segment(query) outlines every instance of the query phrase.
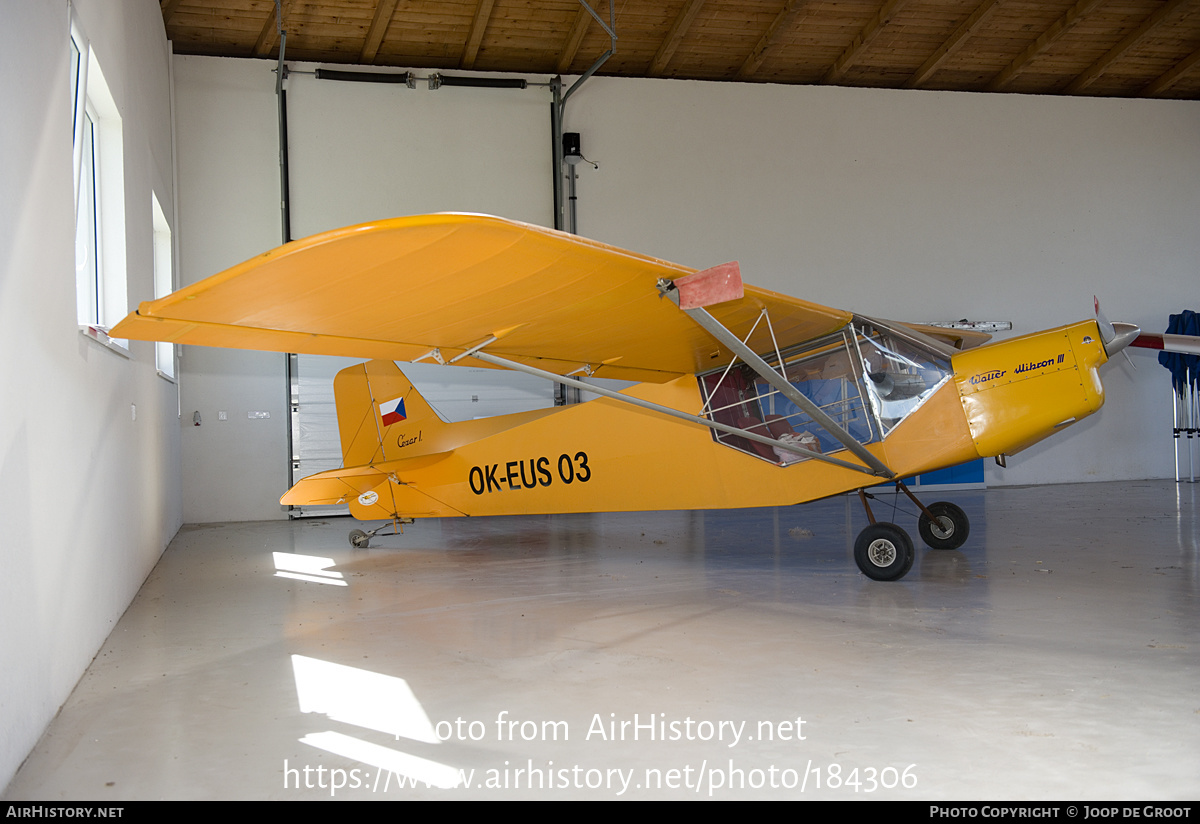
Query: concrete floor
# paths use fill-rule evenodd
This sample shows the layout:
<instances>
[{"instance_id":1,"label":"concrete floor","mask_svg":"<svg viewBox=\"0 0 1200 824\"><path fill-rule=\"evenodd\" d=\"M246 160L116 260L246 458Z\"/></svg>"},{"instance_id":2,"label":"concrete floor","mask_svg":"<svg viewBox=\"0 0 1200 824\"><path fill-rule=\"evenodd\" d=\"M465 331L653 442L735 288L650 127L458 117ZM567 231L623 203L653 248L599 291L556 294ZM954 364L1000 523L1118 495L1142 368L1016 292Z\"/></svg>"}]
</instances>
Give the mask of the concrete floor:
<instances>
[{"instance_id":1,"label":"concrete floor","mask_svg":"<svg viewBox=\"0 0 1200 824\"><path fill-rule=\"evenodd\" d=\"M483 798L597 798L1196 799L1200 794L1200 552L1196 486L1140 482L990 490L953 495L973 519L970 539L960 552L919 549L913 570L901 583L871 583L854 567L851 542L865 520L857 501L845 498L780 510L454 519L419 523L365 551L348 547L348 520L186 526L176 537L60 713L3 795L8 800ZM411 775L456 789L401 787ZM308 563L307 578L281 577ZM895 518L915 535L914 518Z\"/></svg>"}]
</instances>

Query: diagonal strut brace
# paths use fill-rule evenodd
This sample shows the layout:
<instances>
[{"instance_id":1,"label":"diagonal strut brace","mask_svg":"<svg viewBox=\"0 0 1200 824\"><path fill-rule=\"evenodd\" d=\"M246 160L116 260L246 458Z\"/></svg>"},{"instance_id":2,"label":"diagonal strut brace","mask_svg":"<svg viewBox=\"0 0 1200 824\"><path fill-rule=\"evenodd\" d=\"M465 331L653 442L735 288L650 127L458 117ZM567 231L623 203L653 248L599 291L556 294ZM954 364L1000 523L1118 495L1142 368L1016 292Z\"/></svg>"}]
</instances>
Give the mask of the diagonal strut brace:
<instances>
[{"instance_id":1,"label":"diagonal strut brace","mask_svg":"<svg viewBox=\"0 0 1200 824\"><path fill-rule=\"evenodd\" d=\"M876 474L869 468L793 445L775 440L753 432L696 416L686 412L588 383L494 355L481 349L487 342L471 349L469 357L509 369L525 373L653 411L668 416L696 423L715 430L739 436L806 457L867 474Z\"/></svg>"},{"instance_id":2,"label":"diagonal strut brace","mask_svg":"<svg viewBox=\"0 0 1200 824\"><path fill-rule=\"evenodd\" d=\"M838 441L870 468L872 474L889 479L896 476L891 470L781 375L773 369L758 355L704 309L698 308L680 309L749 366L760 376L811 417L813 421ZM678 306L680 302L679 292L672 282L660 282L660 289Z\"/></svg>"}]
</instances>

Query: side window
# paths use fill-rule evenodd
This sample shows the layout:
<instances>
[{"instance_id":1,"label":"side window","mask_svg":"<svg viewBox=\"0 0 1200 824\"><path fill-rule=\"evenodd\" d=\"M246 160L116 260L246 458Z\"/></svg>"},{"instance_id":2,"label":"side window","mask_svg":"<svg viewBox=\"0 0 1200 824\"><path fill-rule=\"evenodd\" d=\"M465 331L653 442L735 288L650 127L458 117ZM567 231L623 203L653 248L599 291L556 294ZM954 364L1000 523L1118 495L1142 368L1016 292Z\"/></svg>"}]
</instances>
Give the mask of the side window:
<instances>
[{"instance_id":1,"label":"side window","mask_svg":"<svg viewBox=\"0 0 1200 824\"><path fill-rule=\"evenodd\" d=\"M860 375L845 336L839 335L803 345L784 354L785 373L792 386L857 441L864 444L878 439L860 389ZM772 426L777 438L783 434L796 433L802 445L815 451L827 454L844 448L836 439L805 412L759 377L756 384L766 419L777 421Z\"/></svg>"},{"instance_id":2,"label":"side window","mask_svg":"<svg viewBox=\"0 0 1200 824\"><path fill-rule=\"evenodd\" d=\"M712 420L825 455L845 447L785 395L744 365L699 376L705 402L704 413ZM819 408L854 439L865 445L879 438L863 396L858 356L845 333L839 333L799 345L783 351L784 373L794 389ZM713 437L719 442L770 460L787 464L803 459L794 453L736 435L717 433ZM778 360L774 352L762 355L773 367Z\"/></svg>"},{"instance_id":3,"label":"side window","mask_svg":"<svg viewBox=\"0 0 1200 824\"><path fill-rule=\"evenodd\" d=\"M78 324L106 343L110 342L104 330L122 318L127 311L124 210L123 140L121 118L94 54L76 25L71 30L71 74L73 103L76 241L75 246Z\"/></svg>"}]
</instances>

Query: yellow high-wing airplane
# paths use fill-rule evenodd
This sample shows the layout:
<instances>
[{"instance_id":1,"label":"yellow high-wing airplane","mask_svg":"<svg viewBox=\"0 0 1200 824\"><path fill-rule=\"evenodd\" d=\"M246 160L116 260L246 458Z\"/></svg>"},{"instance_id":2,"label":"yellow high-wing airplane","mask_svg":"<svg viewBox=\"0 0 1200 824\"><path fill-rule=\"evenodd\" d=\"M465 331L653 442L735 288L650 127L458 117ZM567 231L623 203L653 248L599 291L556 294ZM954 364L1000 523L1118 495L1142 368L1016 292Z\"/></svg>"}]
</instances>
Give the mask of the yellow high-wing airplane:
<instances>
[{"instance_id":1,"label":"yellow high-wing airplane","mask_svg":"<svg viewBox=\"0 0 1200 824\"><path fill-rule=\"evenodd\" d=\"M345 467L304 478L280 499L287 505L348 504L355 518L403 523L416 517L748 507L796 504L858 489L871 523L856 539L855 562L873 580L896 580L906 575L915 557L911 538L895 524L875 522L863 489L890 481L911 496L899 479L985 457L1010 455L1098 410L1105 400L1097 367L1139 335L1137 326L1087 321L984 346L987 336L866 318L742 284L736 263L699 271L544 228L480 215L443 214L399 218L340 229L293 242L153 302L146 302L110 332L118 338L373 359L338 373L334 391ZM444 422L407 379L396 361L483 365L526 372L603 396L587 403L457 423ZM969 523L959 506L944 502L925 505L920 506L919 535L932 548L957 549L968 537ZM576 375L639 381L620 393L579 381ZM351 542L365 546L372 534L355 530Z\"/></svg>"}]
</instances>

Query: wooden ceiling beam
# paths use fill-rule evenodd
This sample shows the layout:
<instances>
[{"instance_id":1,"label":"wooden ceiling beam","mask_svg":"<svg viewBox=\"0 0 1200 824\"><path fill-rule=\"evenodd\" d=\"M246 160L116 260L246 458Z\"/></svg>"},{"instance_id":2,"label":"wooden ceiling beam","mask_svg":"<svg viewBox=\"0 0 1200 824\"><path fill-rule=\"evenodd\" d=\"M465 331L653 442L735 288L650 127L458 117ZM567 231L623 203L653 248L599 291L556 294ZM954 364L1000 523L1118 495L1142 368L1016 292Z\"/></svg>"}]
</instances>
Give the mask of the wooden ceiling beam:
<instances>
[{"instance_id":1,"label":"wooden ceiling beam","mask_svg":"<svg viewBox=\"0 0 1200 824\"><path fill-rule=\"evenodd\" d=\"M798 14L809 0L788 0L781 11L777 14L766 32L759 40L752 51L746 58L735 77L736 80L747 80L758 71L765 59L768 50L776 44L783 34L791 28Z\"/></svg>"},{"instance_id":2,"label":"wooden ceiling beam","mask_svg":"<svg viewBox=\"0 0 1200 824\"><path fill-rule=\"evenodd\" d=\"M1038 56L1042 53L1053 43L1065 34L1074 24L1101 4L1105 0L1079 0L1076 4L1054 23L990 82L985 91L1001 91L1005 87Z\"/></svg>"},{"instance_id":3,"label":"wooden ceiling beam","mask_svg":"<svg viewBox=\"0 0 1200 824\"><path fill-rule=\"evenodd\" d=\"M280 13L278 19L275 7L271 8L262 27L252 51L252 57L269 57L276 51L279 45L279 35L278 30L280 21L287 12L287 0L282 0L280 7Z\"/></svg>"},{"instance_id":4,"label":"wooden ceiling beam","mask_svg":"<svg viewBox=\"0 0 1200 824\"><path fill-rule=\"evenodd\" d=\"M1171 0L1152 14L1136 29L1128 34L1116 45L1075 79L1065 88L1064 93L1073 95L1078 94L1093 83L1115 62L1135 47L1167 18L1182 7L1188 4L1192 0Z\"/></svg>"},{"instance_id":5,"label":"wooden ceiling beam","mask_svg":"<svg viewBox=\"0 0 1200 824\"><path fill-rule=\"evenodd\" d=\"M160 9L164 21L164 25L169 25L172 17L182 0L160 0Z\"/></svg>"},{"instance_id":6,"label":"wooden ceiling beam","mask_svg":"<svg viewBox=\"0 0 1200 824\"><path fill-rule=\"evenodd\" d=\"M954 53L958 51L977 30L985 23L997 6L999 0L984 0L972 13L922 65L905 84L907 88L917 88L924 84Z\"/></svg>"},{"instance_id":7,"label":"wooden ceiling beam","mask_svg":"<svg viewBox=\"0 0 1200 824\"><path fill-rule=\"evenodd\" d=\"M360 64L370 65L374 63L397 4L398 0L378 0L372 20L367 32L359 59Z\"/></svg>"},{"instance_id":8,"label":"wooden ceiling beam","mask_svg":"<svg viewBox=\"0 0 1200 824\"><path fill-rule=\"evenodd\" d=\"M644 6L630 21L628 60L612 62L608 70L624 75L651 77L686 76L745 81L816 82L1077 95L1109 93L1125 96L1199 99L1200 62L1194 53L1199 0L1056 0L1048 16L1030 0L927 0L672 0ZM378 66L400 62L407 66L517 69L521 64L564 75L581 72L608 43L591 11L600 2L569 0L275 0L155 0L178 54L219 54L270 59L281 53L276 8L281 7L290 56Z\"/></svg>"},{"instance_id":9,"label":"wooden ceiling beam","mask_svg":"<svg viewBox=\"0 0 1200 824\"><path fill-rule=\"evenodd\" d=\"M888 0L837 59L823 77L821 82L827 84L835 83L842 78L849 69L866 51L874 39L886 26L907 0Z\"/></svg>"},{"instance_id":10,"label":"wooden ceiling beam","mask_svg":"<svg viewBox=\"0 0 1200 824\"><path fill-rule=\"evenodd\" d=\"M1158 97L1168 90L1200 64L1200 50L1185 58L1170 70L1151 82L1138 93L1138 97Z\"/></svg>"},{"instance_id":11,"label":"wooden ceiling beam","mask_svg":"<svg viewBox=\"0 0 1200 824\"><path fill-rule=\"evenodd\" d=\"M472 69L474 65L482 39L491 16L494 0L479 0L460 62L461 69Z\"/></svg>"},{"instance_id":12,"label":"wooden ceiling beam","mask_svg":"<svg viewBox=\"0 0 1200 824\"><path fill-rule=\"evenodd\" d=\"M586 33L592 21L592 16L586 9L581 7L577 12L576 17L569 34L564 49L559 58L556 69L559 74L566 73L574 61Z\"/></svg>"},{"instance_id":13,"label":"wooden ceiling beam","mask_svg":"<svg viewBox=\"0 0 1200 824\"><path fill-rule=\"evenodd\" d=\"M687 0L673 22L671 27L655 54L647 71L647 75L651 77L661 76L698 13L704 5L705 0Z\"/></svg>"}]
</instances>

